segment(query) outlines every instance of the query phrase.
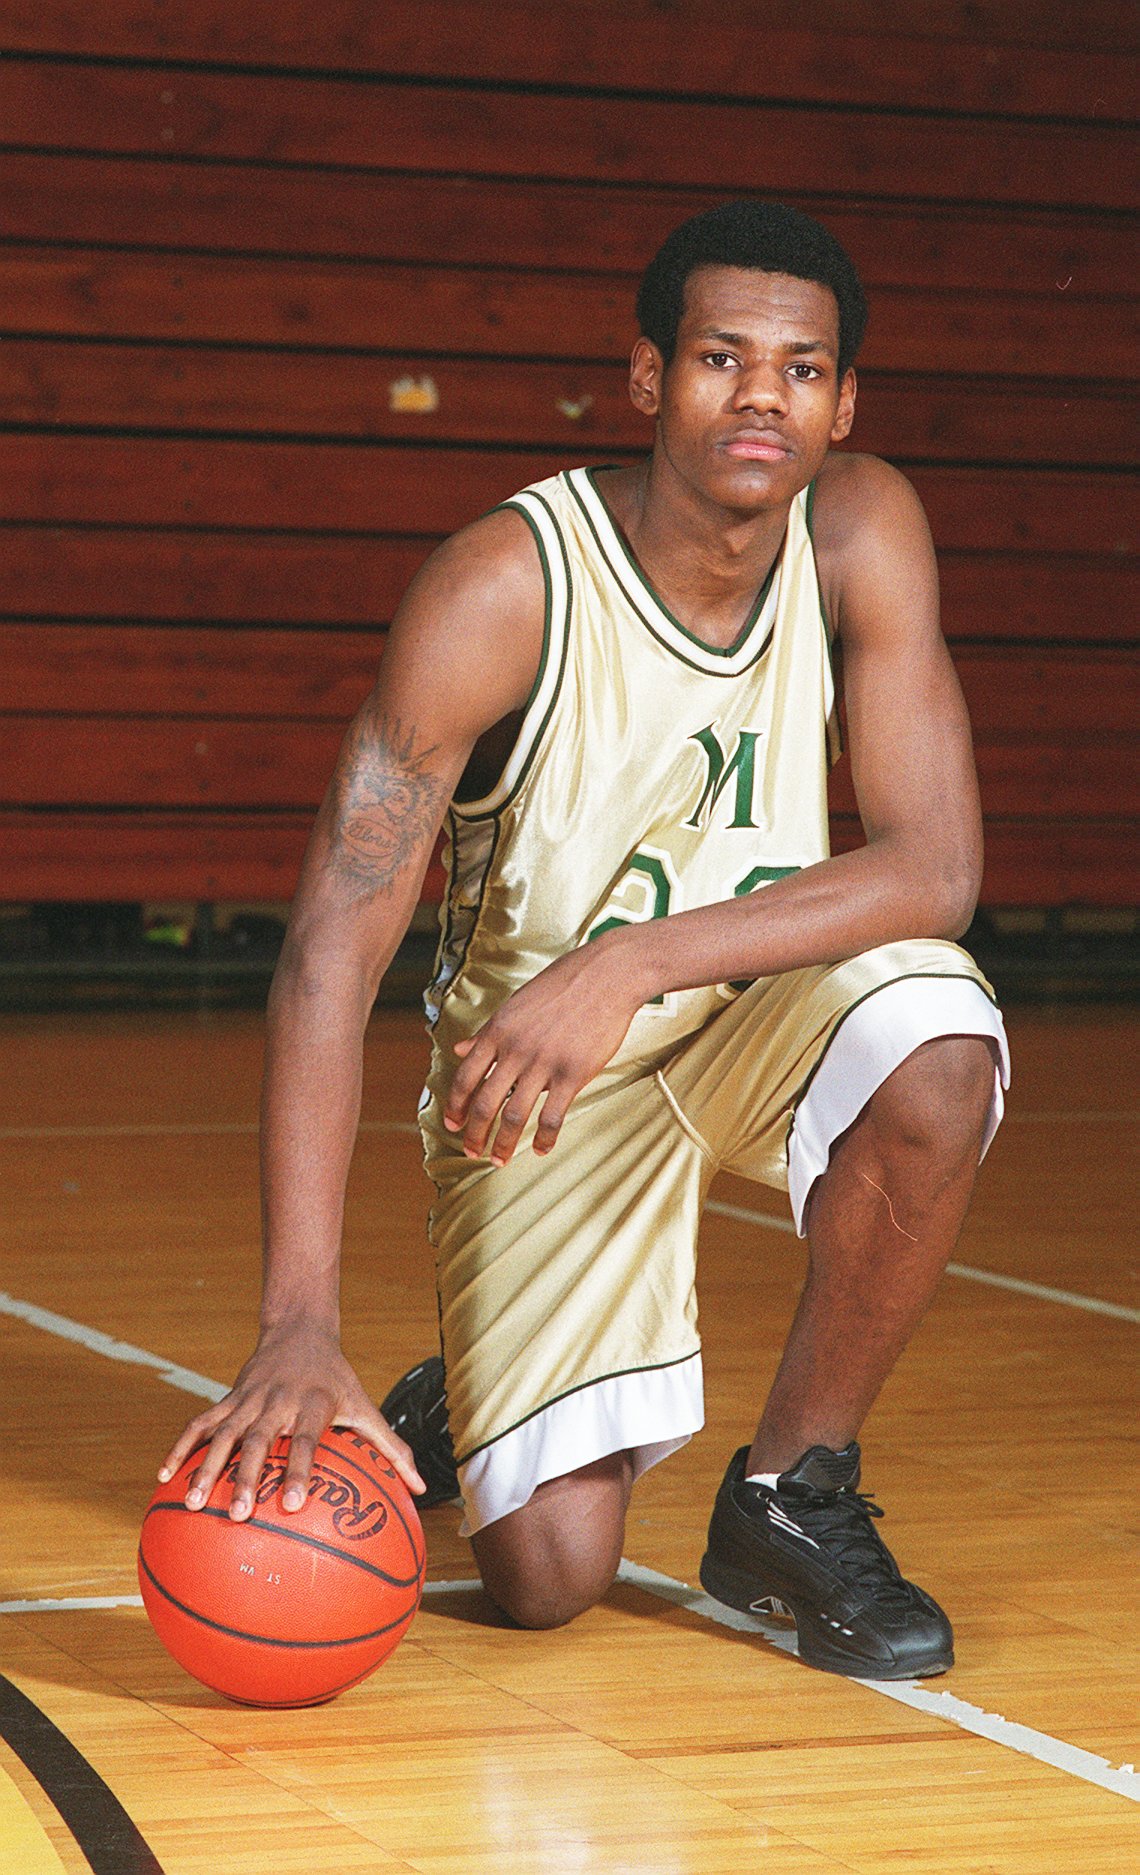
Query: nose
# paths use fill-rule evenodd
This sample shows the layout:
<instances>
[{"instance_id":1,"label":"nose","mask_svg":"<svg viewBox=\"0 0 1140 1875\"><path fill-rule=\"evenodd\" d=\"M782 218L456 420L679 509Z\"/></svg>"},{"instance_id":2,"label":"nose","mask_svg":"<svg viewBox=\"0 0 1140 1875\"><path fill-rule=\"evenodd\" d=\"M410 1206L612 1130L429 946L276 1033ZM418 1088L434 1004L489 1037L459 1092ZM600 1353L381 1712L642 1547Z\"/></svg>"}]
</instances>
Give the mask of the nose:
<instances>
[{"instance_id":1,"label":"nose","mask_svg":"<svg viewBox=\"0 0 1140 1875\"><path fill-rule=\"evenodd\" d=\"M759 362L740 373L734 389L733 405L735 409L759 412L781 412L786 410L788 389L782 370L775 364Z\"/></svg>"}]
</instances>

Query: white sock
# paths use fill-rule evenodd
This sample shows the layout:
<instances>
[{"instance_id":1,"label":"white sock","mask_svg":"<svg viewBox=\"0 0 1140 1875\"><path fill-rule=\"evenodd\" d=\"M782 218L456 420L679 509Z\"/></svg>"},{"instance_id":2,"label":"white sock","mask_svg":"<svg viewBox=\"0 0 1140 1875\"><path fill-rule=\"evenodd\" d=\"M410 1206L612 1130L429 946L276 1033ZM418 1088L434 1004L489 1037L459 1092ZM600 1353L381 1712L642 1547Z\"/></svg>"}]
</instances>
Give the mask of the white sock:
<instances>
[{"instance_id":1,"label":"white sock","mask_svg":"<svg viewBox=\"0 0 1140 1875\"><path fill-rule=\"evenodd\" d=\"M755 1473L746 1475L745 1482L750 1482L765 1486L774 1490L777 1486L779 1474L766 1474Z\"/></svg>"}]
</instances>

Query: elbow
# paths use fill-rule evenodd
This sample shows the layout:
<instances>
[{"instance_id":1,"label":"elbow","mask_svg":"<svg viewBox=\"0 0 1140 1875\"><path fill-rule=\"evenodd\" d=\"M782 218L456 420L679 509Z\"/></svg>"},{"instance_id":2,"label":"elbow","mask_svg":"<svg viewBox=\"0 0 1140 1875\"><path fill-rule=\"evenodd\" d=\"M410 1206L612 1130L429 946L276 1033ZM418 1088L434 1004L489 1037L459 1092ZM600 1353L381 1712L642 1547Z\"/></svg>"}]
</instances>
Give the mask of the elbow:
<instances>
[{"instance_id":1,"label":"elbow","mask_svg":"<svg viewBox=\"0 0 1140 1875\"><path fill-rule=\"evenodd\" d=\"M306 930L299 919L296 925L291 921L278 959L269 994L270 1016L281 1014L287 1009L316 1008L330 1009L335 1005L358 1004L366 1017L376 996L382 965L373 969L371 959L318 929Z\"/></svg>"},{"instance_id":2,"label":"elbow","mask_svg":"<svg viewBox=\"0 0 1140 1875\"><path fill-rule=\"evenodd\" d=\"M940 874L936 890L938 936L954 940L964 935L971 923L977 906L982 880L982 866L980 852L976 857L966 856L945 866Z\"/></svg>"}]
</instances>

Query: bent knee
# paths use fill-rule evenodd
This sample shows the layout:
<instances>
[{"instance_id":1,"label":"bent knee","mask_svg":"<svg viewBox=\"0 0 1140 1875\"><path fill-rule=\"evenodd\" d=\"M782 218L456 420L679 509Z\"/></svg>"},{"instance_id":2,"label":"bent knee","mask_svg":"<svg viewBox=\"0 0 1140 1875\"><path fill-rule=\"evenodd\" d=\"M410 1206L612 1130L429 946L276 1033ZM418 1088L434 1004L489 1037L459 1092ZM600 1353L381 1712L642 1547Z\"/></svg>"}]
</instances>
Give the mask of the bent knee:
<instances>
[{"instance_id":1,"label":"bent knee","mask_svg":"<svg viewBox=\"0 0 1140 1875\"><path fill-rule=\"evenodd\" d=\"M566 1625L602 1599L614 1581L614 1571L605 1576L572 1583L558 1583L538 1581L485 1582L486 1589L498 1607L519 1627L534 1630L554 1629Z\"/></svg>"},{"instance_id":2,"label":"bent knee","mask_svg":"<svg viewBox=\"0 0 1140 1875\"><path fill-rule=\"evenodd\" d=\"M983 1035L940 1036L920 1046L886 1079L875 1098L877 1123L891 1133L901 1145L924 1152L955 1157L978 1146L993 1099L995 1058L992 1045Z\"/></svg>"},{"instance_id":3,"label":"bent knee","mask_svg":"<svg viewBox=\"0 0 1140 1875\"><path fill-rule=\"evenodd\" d=\"M540 1630L564 1625L602 1599L614 1581L621 1561L625 1515L632 1483L632 1464L628 1452L617 1452L540 1485L526 1505L473 1534L472 1545L485 1588L500 1609L521 1627Z\"/></svg>"}]
</instances>

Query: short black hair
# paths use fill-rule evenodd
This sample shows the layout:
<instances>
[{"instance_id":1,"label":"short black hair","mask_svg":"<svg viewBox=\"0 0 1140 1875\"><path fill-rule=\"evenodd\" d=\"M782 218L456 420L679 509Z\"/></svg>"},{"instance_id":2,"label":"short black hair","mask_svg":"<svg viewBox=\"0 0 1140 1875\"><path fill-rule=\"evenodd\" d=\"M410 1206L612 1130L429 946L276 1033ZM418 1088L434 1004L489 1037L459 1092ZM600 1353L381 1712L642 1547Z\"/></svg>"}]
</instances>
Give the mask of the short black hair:
<instances>
[{"instance_id":1,"label":"short black hair","mask_svg":"<svg viewBox=\"0 0 1140 1875\"><path fill-rule=\"evenodd\" d=\"M685 285L691 272L705 265L724 265L785 274L823 284L834 293L839 309L838 371L841 377L857 354L866 326L868 310L864 291L853 263L836 238L818 221L793 207L768 201L737 199L720 204L684 222L669 235L643 275L636 302L640 332L657 346L667 364L671 363L684 306Z\"/></svg>"}]
</instances>

